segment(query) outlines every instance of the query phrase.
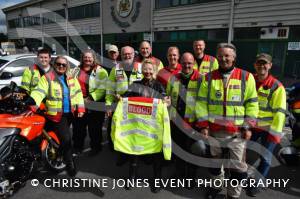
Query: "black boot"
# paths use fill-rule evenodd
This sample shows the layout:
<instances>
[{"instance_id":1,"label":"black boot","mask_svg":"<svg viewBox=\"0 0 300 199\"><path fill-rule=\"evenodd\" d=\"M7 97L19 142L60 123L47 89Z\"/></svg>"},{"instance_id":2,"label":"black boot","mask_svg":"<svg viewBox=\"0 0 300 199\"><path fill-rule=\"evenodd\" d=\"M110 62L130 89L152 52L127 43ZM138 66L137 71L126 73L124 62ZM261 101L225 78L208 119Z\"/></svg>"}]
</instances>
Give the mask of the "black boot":
<instances>
[{"instance_id":1,"label":"black boot","mask_svg":"<svg viewBox=\"0 0 300 199\"><path fill-rule=\"evenodd\" d=\"M66 168L67 174L71 177L72 177L76 176L77 172L76 164L75 164L74 160L69 160L71 161L66 162Z\"/></svg>"},{"instance_id":2,"label":"black boot","mask_svg":"<svg viewBox=\"0 0 300 199\"><path fill-rule=\"evenodd\" d=\"M215 199L222 190L223 189L209 188L205 194L205 198L208 199ZM226 198L225 195L224 198Z\"/></svg>"},{"instance_id":3,"label":"black boot","mask_svg":"<svg viewBox=\"0 0 300 199\"><path fill-rule=\"evenodd\" d=\"M135 180L137 177L137 163L132 163L131 165L130 163L129 170L129 175L128 180ZM130 190L133 188L127 185L125 187L126 190Z\"/></svg>"},{"instance_id":4,"label":"black boot","mask_svg":"<svg viewBox=\"0 0 300 199\"><path fill-rule=\"evenodd\" d=\"M159 180L160 183L162 177L161 173L162 175L162 170L161 165L160 163L154 162L153 169L154 174L153 179L151 190L153 193L157 193L160 192L161 188L162 190L161 185L161 183L155 184L155 179Z\"/></svg>"}]
</instances>

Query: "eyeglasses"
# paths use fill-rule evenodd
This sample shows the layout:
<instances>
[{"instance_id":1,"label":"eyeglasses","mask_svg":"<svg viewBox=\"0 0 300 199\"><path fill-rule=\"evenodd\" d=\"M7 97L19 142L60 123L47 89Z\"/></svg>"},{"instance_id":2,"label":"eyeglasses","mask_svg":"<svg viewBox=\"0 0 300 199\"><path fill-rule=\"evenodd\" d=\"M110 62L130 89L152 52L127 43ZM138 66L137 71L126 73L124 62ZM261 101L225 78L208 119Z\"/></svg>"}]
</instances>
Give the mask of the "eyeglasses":
<instances>
[{"instance_id":1,"label":"eyeglasses","mask_svg":"<svg viewBox=\"0 0 300 199\"><path fill-rule=\"evenodd\" d=\"M56 67L57 66L67 67L67 64L63 63L55 63Z\"/></svg>"}]
</instances>

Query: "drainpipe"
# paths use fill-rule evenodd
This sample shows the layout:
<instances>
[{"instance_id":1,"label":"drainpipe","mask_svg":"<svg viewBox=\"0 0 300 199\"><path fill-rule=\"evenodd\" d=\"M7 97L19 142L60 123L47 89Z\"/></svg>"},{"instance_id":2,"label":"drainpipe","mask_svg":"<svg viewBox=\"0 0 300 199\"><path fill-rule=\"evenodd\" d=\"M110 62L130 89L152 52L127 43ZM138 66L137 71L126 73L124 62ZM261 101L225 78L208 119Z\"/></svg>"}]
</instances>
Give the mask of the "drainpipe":
<instances>
[{"instance_id":1,"label":"drainpipe","mask_svg":"<svg viewBox=\"0 0 300 199\"><path fill-rule=\"evenodd\" d=\"M101 22L100 27L100 44L101 42L100 47L100 54L101 52L100 59L101 63L103 63L104 50L103 49L103 8L102 10L103 5L103 1L101 0L100 1L100 24Z\"/></svg>"},{"instance_id":2,"label":"drainpipe","mask_svg":"<svg viewBox=\"0 0 300 199\"><path fill-rule=\"evenodd\" d=\"M231 43L234 38L234 29L233 24L234 16L234 12L235 0L231 0L230 9L230 19L229 23L228 38L228 43Z\"/></svg>"},{"instance_id":3,"label":"drainpipe","mask_svg":"<svg viewBox=\"0 0 300 199\"><path fill-rule=\"evenodd\" d=\"M65 0L64 7L65 5L65 24L66 40L66 46L67 50L66 48L67 52L66 52L68 56L69 54L69 38L68 23L68 18L69 20L68 13L68 0Z\"/></svg>"},{"instance_id":4,"label":"drainpipe","mask_svg":"<svg viewBox=\"0 0 300 199\"><path fill-rule=\"evenodd\" d=\"M45 39L44 38L44 28L43 19L43 15L41 11L42 9L42 4L40 1L40 21L41 31L41 35L42 39L41 37L42 43L42 47L44 48Z\"/></svg>"},{"instance_id":5,"label":"drainpipe","mask_svg":"<svg viewBox=\"0 0 300 199\"><path fill-rule=\"evenodd\" d=\"M151 48L152 46L154 36L153 29L153 19L154 5L154 0L151 0L150 4L151 2L150 9L151 9L150 14L150 21L151 19L150 24L150 36L151 34L150 41Z\"/></svg>"}]
</instances>

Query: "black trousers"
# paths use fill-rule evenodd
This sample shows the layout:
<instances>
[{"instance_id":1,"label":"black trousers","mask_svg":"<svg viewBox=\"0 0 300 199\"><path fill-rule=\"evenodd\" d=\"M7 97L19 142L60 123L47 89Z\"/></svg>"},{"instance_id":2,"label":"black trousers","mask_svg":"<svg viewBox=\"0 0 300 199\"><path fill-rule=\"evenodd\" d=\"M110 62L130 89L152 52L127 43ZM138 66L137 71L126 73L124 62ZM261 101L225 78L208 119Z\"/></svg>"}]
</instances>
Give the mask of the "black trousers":
<instances>
[{"instance_id":1,"label":"black trousers","mask_svg":"<svg viewBox=\"0 0 300 199\"><path fill-rule=\"evenodd\" d=\"M151 162L153 167L153 178L161 178L162 176L162 167L163 155L162 153L158 153L146 155L130 155L122 153L122 157L124 158L128 158L130 163L129 170L129 178L136 178L137 176L137 171L139 166L139 162L142 161L146 162L147 165L147 162Z\"/></svg>"},{"instance_id":2,"label":"black trousers","mask_svg":"<svg viewBox=\"0 0 300 199\"><path fill-rule=\"evenodd\" d=\"M190 152L190 149L191 145L196 141L189 137L183 132L181 130L174 122L171 122L171 132L172 142L174 142L180 147L187 152ZM196 174L196 171L197 167L193 164L186 162L179 157L175 154L172 154L172 156L175 162L176 172L176 176L179 178L194 178Z\"/></svg>"},{"instance_id":3,"label":"black trousers","mask_svg":"<svg viewBox=\"0 0 300 199\"><path fill-rule=\"evenodd\" d=\"M101 150L102 134L102 128L104 120L105 114L104 112L98 111L93 111L89 110L82 118L75 117L72 124L73 124L73 143L74 149L79 150L79 151L83 149L84 145L84 141L87 134L87 126L88 128L88 132L90 139L90 146L92 150Z\"/></svg>"},{"instance_id":4,"label":"black trousers","mask_svg":"<svg viewBox=\"0 0 300 199\"><path fill-rule=\"evenodd\" d=\"M109 146L113 151L113 145L111 137L111 130L112 120L112 116L107 118L108 119L107 122L107 138ZM114 113L113 111L112 115Z\"/></svg>"},{"instance_id":5,"label":"black trousers","mask_svg":"<svg viewBox=\"0 0 300 199\"><path fill-rule=\"evenodd\" d=\"M46 120L45 130L48 131L54 131L58 137L61 143L60 146L60 150L63 155L65 162L69 162L72 161L72 141L71 136L70 125L73 119L73 117L72 113L64 113L61 118L60 122L55 122L51 120Z\"/></svg>"}]
</instances>

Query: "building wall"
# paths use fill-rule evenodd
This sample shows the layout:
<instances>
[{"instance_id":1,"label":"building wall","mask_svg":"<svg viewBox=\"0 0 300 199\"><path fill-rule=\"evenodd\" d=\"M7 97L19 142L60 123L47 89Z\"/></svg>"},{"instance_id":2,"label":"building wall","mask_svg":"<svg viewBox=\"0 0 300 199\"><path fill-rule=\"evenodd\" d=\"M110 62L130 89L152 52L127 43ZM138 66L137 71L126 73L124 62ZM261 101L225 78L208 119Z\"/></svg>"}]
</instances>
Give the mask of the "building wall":
<instances>
[{"instance_id":1,"label":"building wall","mask_svg":"<svg viewBox=\"0 0 300 199\"><path fill-rule=\"evenodd\" d=\"M8 28L8 35L9 39L28 38L42 38L42 33L44 30L44 37L56 37L65 36L66 24L64 19L62 19L56 23L44 24L21 28ZM58 10L64 9L65 0L47 0L40 3L35 4L27 7L17 9L6 13L7 20L15 19L21 16L23 17L37 15L48 12ZM91 18L87 18L75 20L71 20L68 25L68 29L71 36L74 35L93 35L100 34L101 22L100 17L95 17ZM99 0L88 0L84 1L78 0L68 0L68 8L99 2Z\"/></svg>"},{"instance_id":2,"label":"building wall","mask_svg":"<svg viewBox=\"0 0 300 199\"><path fill-rule=\"evenodd\" d=\"M228 27L230 14L230 0L226 1L221 1L195 4L184 6L179 6L154 10L153 22L155 31L163 31L195 29L212 29ZM281 22L284 25L300 25L300 2L299 0L284 0L286 1L278 0L240 0L235 4L234 21L234 27L251 27L276 25Z\"/></svg>"},{"instance_id":3,"label":"building wall","mask_svg":"<svg viewBox=\"0 0 300 199\"><path fill-rule=\"evenodd\" d=\"M230 10L230 1L218 1L220 2L203 3L184 6L173 7L161 9L154 10L153 21L154 31L164 31L181 30L204 29L224 28L224 25L226 28L229 20Z\"/></svg>"}]
</instances>

